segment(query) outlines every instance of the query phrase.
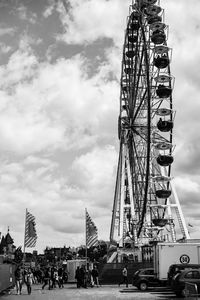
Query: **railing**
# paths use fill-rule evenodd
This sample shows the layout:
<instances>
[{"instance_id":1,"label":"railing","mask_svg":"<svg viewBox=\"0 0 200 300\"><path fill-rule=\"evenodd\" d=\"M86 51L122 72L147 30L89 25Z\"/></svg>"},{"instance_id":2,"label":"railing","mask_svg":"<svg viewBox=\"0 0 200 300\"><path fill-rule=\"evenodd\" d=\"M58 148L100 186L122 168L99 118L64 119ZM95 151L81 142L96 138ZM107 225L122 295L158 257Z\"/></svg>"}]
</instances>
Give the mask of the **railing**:
<instances>
[{"instance_id":1,"label":"railing","mask_svg":"<svg viewBox=\"0 0 200 300\"><path fill-rule=\"evenodd\" d=\"M185 298L192 298L190 297L197 299L198 299L198 296L200 296L200 294L198 294L198 291L197 284L187 282L186 281L185 286L184 292Z\"/></svg>"}]
</instances>

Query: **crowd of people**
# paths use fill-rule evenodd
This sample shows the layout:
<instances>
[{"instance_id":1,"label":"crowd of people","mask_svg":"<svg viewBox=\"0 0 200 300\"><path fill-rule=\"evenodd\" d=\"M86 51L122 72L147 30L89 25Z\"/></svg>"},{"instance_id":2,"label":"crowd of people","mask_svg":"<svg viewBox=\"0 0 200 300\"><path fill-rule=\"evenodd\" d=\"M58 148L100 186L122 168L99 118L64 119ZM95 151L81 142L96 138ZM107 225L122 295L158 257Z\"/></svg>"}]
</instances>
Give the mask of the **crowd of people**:
<instances>
[{"instance_id":1,"label":"crowd of people","mask_svg":"<svg viewBox=\"0 0 200 300\"><path fill-rule=\"evenodd\" d=\"M64 287L64 282L68 281L67 280L67 274L63 267L58 268L54 266L50 267L49 267L44 270L43 282L42 289L47 285L47 286L49 290L57 287L62 288Z\"/></svg>"},{"instance_id":2,"label":"crowd of people","mask_svg":"<svg viewBox=\"0 0 200 300\"><path fill-rule=\"evenodd\" d=\"M46 285L48 289L53 289L57 287L62 288L64 287L64 283L66 283L68 279L68 275L63 266L59 267L54 266L42 268L33 269L29 267L30 268L26 268L20 265L16 268L15 273L15 277L16 291L19 296L22 292L22 287L25 282L26 285L28 294L31 294L32 288L32 284L42 284L42 289L44 289Z\"/></svg>"},{"instance_id":3,"label":"crowd of people","mask_svg":"<svg viewBox=\"0 0 200 300\"><path fill-rule=\"evenodd\" d=\"M26 268L22 266L24 265L19 265L15 271L15 277L16 291L18 295L22 293L22 287L24 283L27 288L27 293L31 295L32 289L32 284L42 284L42 291L46 287L47 289L62 288L64 287L64 283L67 283L68 277L68 273L63 266L58 267L56 266L49 266L42 268ZM82 288L95 287L93 286L99 287L99 281L98 277L99 275L97 266L95 265L91 268L87 269L85 265L81 265L76 268L75 277L77 288Z\"/></svg>"},{"instance_id":4,"label":"crowd of people","mask_svg":"<svg viewBox=\"0 0 200 300\"><path fill-rule=\"evenodd\" d=\"M83 265L80 267L78 266L76 270L75 278L77 283L77 288L82 288L80 287L87 288L88 286L91 287L95 286L99 287L99 281L98 276L99 276L97 267L95 264L92 269L86 269L86 267L87 266Z\"/></svg>"}]
</instances>

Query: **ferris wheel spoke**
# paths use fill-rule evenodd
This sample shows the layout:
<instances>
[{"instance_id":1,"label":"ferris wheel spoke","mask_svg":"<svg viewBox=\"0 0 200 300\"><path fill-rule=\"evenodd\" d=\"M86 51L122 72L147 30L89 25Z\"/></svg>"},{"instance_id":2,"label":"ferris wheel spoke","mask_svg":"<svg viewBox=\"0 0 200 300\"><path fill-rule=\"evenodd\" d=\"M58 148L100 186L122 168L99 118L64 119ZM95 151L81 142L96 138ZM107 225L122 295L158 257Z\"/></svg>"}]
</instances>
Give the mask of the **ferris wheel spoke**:
<instances>
[{"instance_id":1,"label":"ferris wheel spoke","mask_svg":"<svg viewBox=\"0 0 200 300\"><path fill-rule=\"evenodd\" d=\"M140 113L142 106L144 103L145 98L147 93L147 89L146 88L141 98L140 99L139 105L137 107L134 115L133 116L132 123L134 123L136 119L137 118L139 113Z\"/></svg>"},{"instance_id":2,"label":"ferris wheel spoke","mask_svg":"<svg viewBox=\"0 0 200 300\"><path fill-rule=\"evenodd\" d=\"M134 78L133 83L133 101L132 105L136 104L136 101L138 101L138 95L140 91L139 90L139 86L143 69L142 69L143 67L144 51L142 48L141 56L139 59L137 55L136 57L135 66ZM141 99L140 103L144 102L143 101L143 97L140 97Z\"/></svg>"}]
</instances>

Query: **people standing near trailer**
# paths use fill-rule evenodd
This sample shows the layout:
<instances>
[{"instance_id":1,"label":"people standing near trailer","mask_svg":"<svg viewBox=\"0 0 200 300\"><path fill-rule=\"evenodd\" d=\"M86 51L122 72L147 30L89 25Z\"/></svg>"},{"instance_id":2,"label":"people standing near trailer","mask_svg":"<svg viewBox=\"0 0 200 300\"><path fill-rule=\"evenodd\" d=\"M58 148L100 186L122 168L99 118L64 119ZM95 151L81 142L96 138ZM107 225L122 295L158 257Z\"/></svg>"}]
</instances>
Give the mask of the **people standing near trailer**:
<instances>
[{"instance_id":1,"label":"people standing near trailer","mask_svg":"<svg viewBox=\"0 0 200 300\"><path fill-rule=\"evenodd\" d=\"M80 268L81 267L77 266L75 274L75 278L77 282L77 288L80 288L82 283L81 277L81 273Z\"/></svg>"},{"instance_id":2,"label":"people standing near trailer","mask_svg":"<svg viewBox=\"0 0 200 300\"><path fill-rule=\"evenodd\" d=\"M87 288L87 278L86 269L85 265L82 265L80 269L80 278L81 286L85 288Z\"/></svg>"}]
</instances>

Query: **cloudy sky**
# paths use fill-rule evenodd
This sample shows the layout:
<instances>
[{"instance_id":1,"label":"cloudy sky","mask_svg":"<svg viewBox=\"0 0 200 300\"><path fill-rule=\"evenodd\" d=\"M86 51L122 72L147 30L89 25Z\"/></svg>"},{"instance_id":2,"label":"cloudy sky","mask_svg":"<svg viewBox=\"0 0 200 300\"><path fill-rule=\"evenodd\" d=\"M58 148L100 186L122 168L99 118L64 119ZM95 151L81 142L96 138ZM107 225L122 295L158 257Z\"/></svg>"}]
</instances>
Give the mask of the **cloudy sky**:
<instances>
[{"instance_id":1,"label":"cloudy sky","mask_svg":"<svg viewBox=\"0 0 200 300\"><path fill-rule=\"evenodd\" d=\"M119 111L120 75L123 41L130 0L0 0L0 161L0 231L5 235L8 225L16 246L23 245L25 209L27 208L36 218L38 238L37 248L41 253L46 246L77 246L85 243L85 207L99 229L99 239L109 240L109 236L118 153L117 120ZM174 139L176 146L174 154L173 174L182 208L187 222L192 223L191 236L200 238L200 103L199 67L200 63L200 1L191 0L189 6L187 0L162 0L161 5L165 10L165 23L169 25L169 33L168 46L173 48L171 70L176 79L173 95L174 105L176 112Z\"/></svg>"}]
</instances>

